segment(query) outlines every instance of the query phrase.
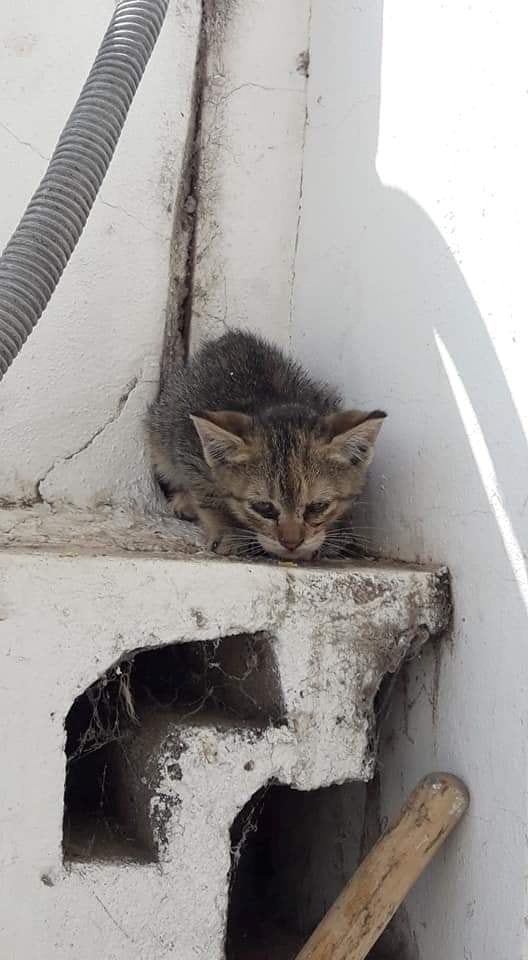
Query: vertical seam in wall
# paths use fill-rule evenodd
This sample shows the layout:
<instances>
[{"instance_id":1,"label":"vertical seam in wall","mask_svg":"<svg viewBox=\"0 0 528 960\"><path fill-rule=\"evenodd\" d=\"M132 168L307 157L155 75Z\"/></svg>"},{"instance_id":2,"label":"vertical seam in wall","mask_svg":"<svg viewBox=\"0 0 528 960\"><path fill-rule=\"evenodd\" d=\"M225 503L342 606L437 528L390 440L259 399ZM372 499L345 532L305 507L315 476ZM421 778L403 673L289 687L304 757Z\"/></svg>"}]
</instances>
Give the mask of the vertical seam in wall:
<instances>
[{"instance_id":1,"label":"vertical seam in wall","mask_svg":"<svg viewBox=\"0 0 528 960\"><path fill-rule=\"evenodd\" d=\"M305 110L301 148L300 171L298 197L297 220L292 265L289 305L288 330L288 343L290 354L293 348L293 316L297 261L302 215L304 179L305 153L306 148L307 132L309 121L308 94L308 88L310 71L311 51L312 5L312 0L309 1L307 32L307 66L304 90L305 96Z\"/></svg>"},{"instance_id":2,"label":"vertical seam in wall","mask_svg":"<svg viewBox=\"0 0 528 960\"><path fill-rule=\"evenodd\" d=\"M212 0L202 0L201 13L194 73L188 131L181 178L177 191L171 248L169 286L166 311L166 327L160 369L160 387L172 373L175 366L184 363L187 359L191 324L196 246L197 216L200 164L201 131L204 89L207 79L208 30Z\"/></svg>"},{"instance_id":3,"label":"vertical seam in wall","mask_svg":"<svg viewBox=\"0 0 528 960\"><path fill-rule=\"evenodd\" d=\"M202 138L202 129L204 93L207 82L207 73L210 23L216 0L202 0L202 10L195 76L195 89L193 93L194 121L194 134L190 159L190 172L188 196L192 199L193 205L191 230L189 238L185 277L186 292L180 309L180 326L184 358L187 361L190 340L194 290L194 278L196 262L196 253Z\"/></svg>"}]
</instances>

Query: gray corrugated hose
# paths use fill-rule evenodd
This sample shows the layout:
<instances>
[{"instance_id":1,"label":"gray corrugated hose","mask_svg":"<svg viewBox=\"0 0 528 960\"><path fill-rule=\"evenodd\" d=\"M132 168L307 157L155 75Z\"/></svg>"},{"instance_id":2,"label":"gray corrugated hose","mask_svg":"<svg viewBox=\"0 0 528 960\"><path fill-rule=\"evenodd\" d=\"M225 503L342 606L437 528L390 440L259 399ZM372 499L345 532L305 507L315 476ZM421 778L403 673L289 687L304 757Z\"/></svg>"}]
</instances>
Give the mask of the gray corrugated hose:
<instances>
[{"instance_id":1,"label":"gray corrugated hose","mask_svg":"<svg viewBox=\"0 0 528 960\"><path fill-rule=\"evenodd\" d=\"M89 75L71 115L61 135L46 172L29 205L0 259L0 380L13 361L45 309L78 241L109 165L130 106L164 21L169 0L119 0Z\"/></svg>"}]
</instances>

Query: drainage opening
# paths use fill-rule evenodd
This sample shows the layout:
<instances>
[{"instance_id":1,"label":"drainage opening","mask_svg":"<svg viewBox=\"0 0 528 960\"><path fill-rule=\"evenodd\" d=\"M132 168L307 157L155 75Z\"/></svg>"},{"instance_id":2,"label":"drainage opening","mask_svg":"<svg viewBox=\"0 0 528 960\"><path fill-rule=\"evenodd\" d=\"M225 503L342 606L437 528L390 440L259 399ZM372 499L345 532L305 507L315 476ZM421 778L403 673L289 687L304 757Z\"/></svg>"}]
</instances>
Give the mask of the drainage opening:
<instances>
[{"instance_id":1,"label":"drainage opening","mask_svg":"<svg viewBox=\"0 0 528 960\"><path fill-rule=\"evenodd\" d=\"M272 784L257 793L238 815L231 829L232 861L230 899L226 941L226 960L293 960L312 932L352 875L359 861L364 813L365 787L358 782L306 792Z\"/></svg>"},{"instance_id":2,"label":"drainage opening","mask_svg":"<svg viewBox=\"0 0 528 960\"><path fill-rule=\"evenodd\" d=\"M137 766L141 750L135 748L140 739L152 738L152 754L161 727L171 721L181 727L206 722L232 726L249 726L257 730L283 722L284 708L272 638L262 633L224 638L216 641L183 643L129 654L109 670L74 701L66 719L66 772L63 825L63 854L65 860L116 860L157 861L159 852L148 813L149 806L147 759L142 770ZM182 748L174 737L174 780L182 776L177 760Z\"/></svg>"}]
</instances>

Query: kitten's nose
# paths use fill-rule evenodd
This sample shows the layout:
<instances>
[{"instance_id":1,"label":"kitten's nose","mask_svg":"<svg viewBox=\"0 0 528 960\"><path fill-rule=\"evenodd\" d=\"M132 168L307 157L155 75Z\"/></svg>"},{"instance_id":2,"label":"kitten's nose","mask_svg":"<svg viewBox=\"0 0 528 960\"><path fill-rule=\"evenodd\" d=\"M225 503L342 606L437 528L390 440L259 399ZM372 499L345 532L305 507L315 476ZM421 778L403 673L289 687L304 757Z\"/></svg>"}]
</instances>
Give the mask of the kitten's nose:
<instances>
[{"instance_id":1,"label":"kitten's nose","mask_svg":"<svg viewBox=\"0 0 528 960\"><path fill-rule=\"evenodd\" d=\"M287 550L291 552L295 551L304 541L304 533L303 526L294 515L281 518L278 528L278 539L280 544Z\"/></svg>"},{"instance_id":2,"label":"kitten's nose","mask_svg":"<svg viewBox=\"0 0 528 960\"><path fill-rule=\"evenodd\" d=\"M293 552L304 542L304 538L301 534L296 536L280 537L279 540L280 544L286 549Z\"/></svg>"}]
</instances>

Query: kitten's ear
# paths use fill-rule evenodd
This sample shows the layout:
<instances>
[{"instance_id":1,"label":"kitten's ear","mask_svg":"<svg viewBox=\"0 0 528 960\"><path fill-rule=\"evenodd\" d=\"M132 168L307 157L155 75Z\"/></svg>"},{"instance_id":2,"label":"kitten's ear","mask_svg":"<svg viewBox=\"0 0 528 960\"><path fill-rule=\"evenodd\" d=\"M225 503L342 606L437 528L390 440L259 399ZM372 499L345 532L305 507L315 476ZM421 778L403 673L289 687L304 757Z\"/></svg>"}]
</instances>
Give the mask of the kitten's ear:
<instances>
[{"instance_id":1,"label":"kitten's ear","mask_svg":"<svg viewBox=\"0 0 528 960\"><path fill-rule=\"evenodd\" d=\"M324 417L322 421L323 433L327 439L325 449L329 457L355 465L369 466L374 454L374 445L386 415L383 411L376 410L369 413L355 410L341 412Z\"/></svg>"},{"instance_id":2,"label":"kitten's ear","mask_svg":"<svg viewBox=\"0 0 528 960\"><path fill-rule=\"evenodd\" d=\"M200 439L205 459L209 466L213 467L228 463L241 463L249 458L249 449L246 441L250 434L251 418L242 413L227 411L202 411L198 414L190 416Z\"/></svg>"}]
</instances>

